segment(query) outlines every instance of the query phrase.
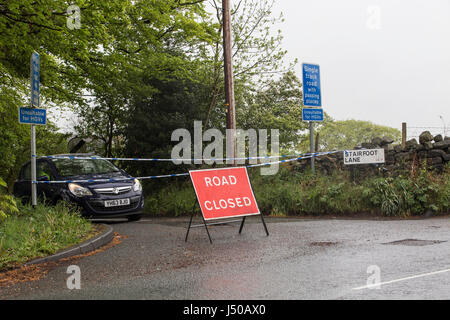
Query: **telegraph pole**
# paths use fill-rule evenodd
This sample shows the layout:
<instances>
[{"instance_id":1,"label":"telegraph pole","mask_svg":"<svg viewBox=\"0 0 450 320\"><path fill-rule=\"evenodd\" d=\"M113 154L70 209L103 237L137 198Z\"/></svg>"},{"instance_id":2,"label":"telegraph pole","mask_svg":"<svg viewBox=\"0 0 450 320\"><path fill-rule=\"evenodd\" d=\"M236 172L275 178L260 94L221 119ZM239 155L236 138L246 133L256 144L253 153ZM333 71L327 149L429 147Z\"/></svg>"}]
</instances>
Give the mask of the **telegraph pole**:
<instances>
[{"instance_id":1,"label":"telegraph pole","mask_svg":"<svg viewBox=\"0 0 450 320\"><path fill-rule=\"evenodd\" d=\"M236 158L236 131L235 108L234 85L233 76L232 53L231 28L230 0L222 0L223 20L223 36L224 58L224 67L226 112L227 128L231 134L227 136L227 158ZM233 160L231 164L236 165L236 160Z\"/></svg>"}]
</instances>

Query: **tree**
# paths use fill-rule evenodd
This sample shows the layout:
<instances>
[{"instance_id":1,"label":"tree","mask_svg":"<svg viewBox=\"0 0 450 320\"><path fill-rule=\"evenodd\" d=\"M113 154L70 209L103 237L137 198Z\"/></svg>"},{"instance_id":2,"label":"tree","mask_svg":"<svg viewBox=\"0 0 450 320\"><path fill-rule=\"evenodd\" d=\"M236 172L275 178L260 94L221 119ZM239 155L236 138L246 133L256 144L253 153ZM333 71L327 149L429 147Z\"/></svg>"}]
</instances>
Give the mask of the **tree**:
<instances>
[{"instance_id":1,"label":"tree","mask_svg":"<svg viewBox=\"0 0 450 320\"><path fill-rule=\"evenodd\" d=\"M142 0L131 5L128 15L130 24L116 31L116 39L108 49L108 54L104 55L101 61L95 63L90 69L90 83L87 89L92 97L88 103L78 105L76 111L80 119L80 123L76 128L80 136L95 138L104 144L100 154L107 156L120 152L119 140L126 141L124 134L132 107L132 101L141 99L145 95L149 100L158 90L151 86L151 82L145 80L151 74L152 79L163 81L182 77L188 79L193 77L192 71L199 64L197 50L198 46L210 38L211 28L201 1L158 1Z\"/></svg>"},{"instance_id":2,"label":"tree","mask_svg":"<svg viewBox=\"0 0 450 320\"><path fill-rule=\"evenodd\" d=\"M124 142L131 141L135 138L126 136L132 132L127 129L129 120L126 115L133 113L134 104L145 96L149 102L155 95L165 94L159 90L170 89L166 86L152 87L152 83L174 83L174 79L178 81L202 84L202 88L209 87L209 95L200 95L205 99L196 103L198 117L191 120L202 120L219 129L225 129L223 108L218 107L223 99L223 77L221 12L216 1L213 1L217 11L217 24L208 18L199 2L192 5L185 4L181 10L174 10L169 5L158 9L167 16L175 18L160 21L156 19L149 22L150 26L142 25L138 28L139 33L130 33L128 37L120 37L124 40L119 46L115 44L107 65L96 69L109 71L104 75L99 71L90 79L95 79L91 87L94 98L91 104L80 105L77 112L81 117L80 125L76 128L81 135L93 137L103 142L102 154L111 155L113 148L113 137L122 136ZM256 74L272 74L279 69L281 59L285 52L281 48L281 34L271 38L269 26L275 24L280 18L273 19L270 12L273 2L243 0L233 9L235 46L233 53L235 60L235 69L239 83L237 96L241 98L245 86L253 87L251 83ZM134 17L132 25L139 24L141 20ZM160 30L158 36L149 34L156 29ZM153 10L153 4L147 3L147 10ZM184 123L184 127L192 127L192 123ZM117 60L121 63L117 67L113 60ZM136 15L145 15L137 9ZM166 21L177 21L168 25ZM150 77L152 81L142 80ZM139 34L148 34L144 38Z\"/></svg>"},{"instance_id":3,"label":"tree","mask_svg":"<svg viewBox=\"0 0 450 320\"><path fill-rule=\"evenodd\" d=\"M401 132L394 128L375 124L369 121L349 120L344 121L333 121L325 122L318 130L320 138L319 149L322 151L326 151L350 149L365 142L371 142L374 137L388 137L397 141L401 138ZM305 150L310 150L304 143L303 148Z\"/></svg>"},{"instance_id":4,"label":"tree","mask_svg":"<svg viewBox=\"0 0 450 320\"><path fill-rule=\"evenodd\" d=\"M125 155L132 157L159 158L167 158L171 153L171 135L174 130L181 128L190 130L193 138L193 121L201 118L205 105L208 89L203 84L184 79L177 78L162 80L152 78L150 74L145 81L158 91L150 96L141 96L134 99L130 112L130 116L125 132ZM138 163L127 163L129 172L137 176L145 176L162 174L185 170L187 166L176 166L168 162L152 162L149 166Z\"/></svg>"},{"instance_id":5,"label":"tree","mask_svg":"<svg viewBox=\"0 0 450 320\"><path fill-rule=\"evenodd\" d=\"M100 1L88 0L80 1L79 7L82 15L82 28L70 30L67 26L67 21L71 14L67 12L69 6L66 0L9 0L0 3L0 71L0 116L3 120L0 124L0 174L8 183L9 189L16 177L21 164L29 158L30 140L29 126L19 124L17 107L29 105L29 91L30 57L34 50L40 54L40 81L41 107L48 108L54 103L61 105L67 103L83 103L82 95L89 82L91 63L100 59L102 54L101 47L106 48L114 39L112 32L115 24L123 18L122 11L130 4L126 1ZM48 153L52 154L65 149L65 136L56 132L57 128L49 123L46 127L37 127L37 152L41 154Z\"/></svg>"},{"instance_id":6,"label":"tree","mask_svg":"<svg viewBox=\"0 0 450 320\"><path fill-rule=\"evenodd\" d=\"M15 86L3 86L0 96L0 176L7 182L9 191L11 190L13 183L17 178L21 165L30 159L30 126L18 123L18 107L23 105L23 96L25 96L25 92L20 86L21 80L13 79ZM62 134L57 132L57 127L49 121L46 126L36 126L37 149L40 154L49 154L62 153L67 151L67 147L66 143L67 135Z\"/></svg>"},{"instance_id":7,"label":"tree","mask_svg":"<svg viewBox=\"0 0 450 320\"><path fill-rule=\"evenodd\" d=\"M255 128L264 129L279 129L280 137L279 139L281 148L291 152L297 149L297 147L305 137L303 131L307 129L308 124L301 119L302 95L300 81L292 71L288 71L279 80L273 80L268 83L266 88L258 90L247 90L242 99L244 102L238 110L238 116L237 116L239 127L245 129Z\"/></svg>"},{"instance_id":8,"label":"tree","mask_svg":"<svg viewBox=\"0 0 450 320\"><path fill-rule=\"evenodd\" d=\"M41 93L46 99L60 103L65 102L82 101L82 89L86 87L89 80L88 73L91 63L100 60L102 55L101 47L106 48L115 40L114 31L118 24L126 25L126 16L121 14L130 6L128 1L115 0L111 1L102 1L88 0L80 1L81 28L70 29L67 25L68 19L71 19L71 13L67 10L69 6L68 1L58 0L42 0L38 2L33 0L12 0L0 3L0 31L2 35L0 39L0 85L7 85L12 78L23 79L29 79L29 67L30 57L33 51L37 51L40 55L41 70L40 75Z\"/></svg>"},{"instance_id":9,"label":"tree","mask_svg":"<svg viewBox=\"0 0 450 320\"><path fill-rule=\"evenodd\" d=\"M247 88L262 89L276 75L283 72L282 68L289 70L292 66L283 67L283 59L286 53L282 48L282 39L281 31L273 31L275 26L284 21L282 16L273 17L272 12L274 0L241 0L234 2L231 12L232 20L232 32L233 46L232 50L236 105L236 113L244 102L241 98L243 93ZM204 47L205 60L209 60L210 64L204 82L209 84L210 90L208 108L204 118L205 125L210 127L223 128L223 118L225 120L223 68L222 25L222 9L220 5L220 0L213 0L211 3L216 15L216 29L215 36L209 46Z\"/></svg>"}]
</instances>

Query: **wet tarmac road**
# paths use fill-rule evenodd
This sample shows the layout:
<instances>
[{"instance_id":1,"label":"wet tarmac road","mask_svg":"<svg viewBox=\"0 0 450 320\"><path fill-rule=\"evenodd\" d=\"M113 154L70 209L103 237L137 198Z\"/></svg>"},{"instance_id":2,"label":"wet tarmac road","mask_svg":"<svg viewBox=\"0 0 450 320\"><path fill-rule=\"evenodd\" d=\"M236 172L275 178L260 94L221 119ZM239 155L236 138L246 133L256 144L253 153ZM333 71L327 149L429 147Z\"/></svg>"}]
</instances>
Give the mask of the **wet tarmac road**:
<instances>
[{"instance_id":1,"label":"wet tarmac road","mask_svg":"<svg viewBox=\"0 0 450 320\"><path fill-rule=\"evenodd\" d=\"M153 218L131 223L112 223L114 230L125 237L120 244L104 251L72 262L64 262L55 267L41 280L0 288L0 299L252 299L450 299L450 221L448 217L419 220L355 220L326 219L322 220L267 218L270 237L266 236L259 217L250 217L247 221L242 234L238 235L239 224L209 227L214 244L209 243L206 232L203 228L192 229L187 244L184 240L188 220L184 218L172 219ZM69 290L66 285L67 267L72 264L79 266L81 273L81 290ZM378 289L364 287L378 279L382 284Z\"/></svg>"}]
</instances>

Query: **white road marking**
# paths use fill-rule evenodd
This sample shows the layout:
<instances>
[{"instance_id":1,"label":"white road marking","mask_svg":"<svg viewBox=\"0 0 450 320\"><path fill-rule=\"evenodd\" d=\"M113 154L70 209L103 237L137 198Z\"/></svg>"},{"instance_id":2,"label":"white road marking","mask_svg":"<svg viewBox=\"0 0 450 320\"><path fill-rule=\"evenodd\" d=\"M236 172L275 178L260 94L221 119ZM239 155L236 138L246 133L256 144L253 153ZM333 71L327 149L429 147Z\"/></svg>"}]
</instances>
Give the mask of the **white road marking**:
<instances>
[{"instance_id":1,"label":"white road marking","mask_svg":"<svg viewBox=\"0 0 450 320\"><path fill-rule=\"evenodd\" d=\"M368 285L360 287L354 288L351 290L358 290L369 289L374 287L378 287L387 284L389 284L398 282L408 280L434 275L443 273L450 272L450 269L447 269L443 270L427 273L416 275L399 279L383 282L382 282L375 284Z\"/></svg>"}]
</instances>

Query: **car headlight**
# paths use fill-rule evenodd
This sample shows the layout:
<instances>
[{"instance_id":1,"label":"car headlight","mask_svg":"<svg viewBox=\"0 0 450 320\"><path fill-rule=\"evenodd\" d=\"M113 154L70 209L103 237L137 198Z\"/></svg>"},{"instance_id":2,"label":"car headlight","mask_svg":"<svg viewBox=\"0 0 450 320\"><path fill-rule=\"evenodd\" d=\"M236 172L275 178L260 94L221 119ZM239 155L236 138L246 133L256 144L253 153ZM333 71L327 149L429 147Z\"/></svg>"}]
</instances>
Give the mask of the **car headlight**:
<instances>
[{"instance_id":1,"label":"car headlight","mask_svg":"<svg viewBox=\"0 0 450 320\"><path fill-rule=\"evenodd\" d=\"M69 189L72 194L78 197L89 196L93 195L92 194L89 189L86 188L74 183L69 183L68 186Z\"/></svg>"},{"instance_id":2,"label":"car headlight","mask_svg":"<svg viewBox=\"0 0 450 320\"><path fill-rule=\"evenodd\" d=\"M134 179L133 188L134 191L137 192L141 192L142 190L142 186L138 179Z\"/></svg>"}]
</instances>

